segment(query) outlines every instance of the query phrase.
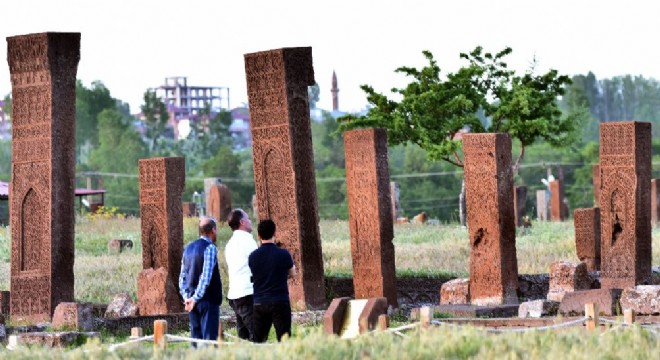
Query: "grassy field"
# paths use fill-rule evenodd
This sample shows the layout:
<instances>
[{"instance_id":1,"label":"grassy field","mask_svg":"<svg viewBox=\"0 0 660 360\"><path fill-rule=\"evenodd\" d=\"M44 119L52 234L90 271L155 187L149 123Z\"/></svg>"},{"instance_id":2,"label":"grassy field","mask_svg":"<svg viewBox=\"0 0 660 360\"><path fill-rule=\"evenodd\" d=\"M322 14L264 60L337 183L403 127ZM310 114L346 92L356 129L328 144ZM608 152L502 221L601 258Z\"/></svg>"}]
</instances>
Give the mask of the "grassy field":
<instances>
[{"instance_id":1,"label":"grassy field","mask_svg":"<svg viewBox=\"0 0 660 360\"><path fill-rule=\"evenodd\" d=\"M294 326L292 338L280 345L255 346L246 344L238 344L216 349L191 350L186 344L173 344L164 353L154 353L151 346L147 344L123 348L114 353L108 352L107 344L126 340L108 335L102 337L103 344L93 342L79 348L60 350L23 347L9 353L0 346L0 357L8 359L98 359L139 358L206 359L210 358L247 359L309 358L330 359L369 359L373 358L396 359L402 358L419 359L451 358L456 359L548 359L553 358L590 359L595 357L637 359L656 359L660 357L660 337L638 328L626 331L611 329L603 333L586 333L583 329L555 332L529 332L520 334L490 335L476 328L468 327L459 330L440 328L409 332L407 337L403 338L388 334L376 334L349 341L323 335L319 327ZM75 291L77 301L107 303L117 292L128 292L135 300L137 275L141 268L140 219L98 219L80 218L76 225ZM435 276L441 274L467 275L469 264L469 251L467 230L455 225L406 225L395 225L396 264L398 276L415 275ZM546 273L551 262L557 260L576 261L572 222L558 223L535 223L530 233L516 237L519 273ZM326 275L351 275L350 243L348 224L344 221L321 221L321 228L324 263ZM9 289L10 237L8 228L0 228L0 289ZM134 249L121 254L112 253L107 248L107 241L114 238L134 240ZM186 243L196 238L197 219L185 219L184 226ZM653 264L660 264L660 231L653 231ZM224 266L222 250L231 233L225 226L220 231L219 238L220 260ZM226 279L226 269L222 267L223 278Z\"/></svg>"},{"instance_id":2,"label":"grassy field","mask_svg":"<svg viewBox=\"0 0 660 360\"><path fill-rule=\"evenodd\" d=\"M269 343L265 345L238 344L225 346L219 349L209 348L195 350L186 345L178 344L170 345L166 351L155 352L150 344L132 345L110 354L106 346L97 343L89 343L80 348L63 350L57 349L23 348L10 352L0 349L0 355L5 359L123 359L127 358L146 359L362 359L560 359L657 359L660 354L660 337L638 327L624 330L610 329L602 333L575 329L558 332L531 332L500 335L490 335L478 328L466 327L459 330L446 328L432 328L428 330L414 330L406 333L406 337L398 337L390 333L375 333L352 340L342 340L337 337L323 335L317 327L297 334L280 344Z\"/></svg>"},{"instance_id":3,"label":"grassy field","mask_svg":"<svg viewBox=\"0 0 660 360\"><path fill-rule=\"evenodd\" d=\"M97 219L81 218L76 223L75 292L77 301L108 303L117 292L127 292L135 299L137 288L137 275L141 267L140 219ZM399 276L413 275L436 276L442 274L450 274L458 276L467 276L469 267L469 244L467 230L456 225L421 225L406 224L395 226L396 269ZM558 260L577 261L572 221L560 223L534 223L529 235L518 234L516 242L519 273L543 273L548 271L551 262ZM325 275L350 276L352 270L348 223L344 221L320 221L321 232ZM9 228L0 228L0 289L9 289L10 233ZM120 254L109 252L107 242L114 238L134 240L134 249ZM197 235L197 219L189 218L184 221L185 243L194 240ZM653 265L660 265L660 230L653 230ZM225 263L222 251L231 234L230 230L225 226L220 229L219 237L220 265ZM225 266L221 266L223 279L227 279Z\"/></svg>"}]
</instances>

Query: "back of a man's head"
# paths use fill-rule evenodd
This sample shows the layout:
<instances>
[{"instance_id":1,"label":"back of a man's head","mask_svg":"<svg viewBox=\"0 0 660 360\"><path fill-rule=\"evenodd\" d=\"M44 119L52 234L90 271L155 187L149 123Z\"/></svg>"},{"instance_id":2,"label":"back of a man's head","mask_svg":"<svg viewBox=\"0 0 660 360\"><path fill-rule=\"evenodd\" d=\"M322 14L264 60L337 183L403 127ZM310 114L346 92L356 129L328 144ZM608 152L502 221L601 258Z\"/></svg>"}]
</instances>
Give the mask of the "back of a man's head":
<instances>
[{"instance_id":1,"label":"back of a man's head","mask_svg":"<svg viewBox=\"0 0 660 360\"><path fill-rule=\"evenodd\" d=\"M260 239L262 240L266 240L267 241L272 239L274 235L276 230L276 226L274 222L269 219L268 219L261 221L258 225L258 234Z\"/></svg>"},{"instance_id":2,"label":"back of a man's head","mask_svg":"<svg viewBox=\"0 0 660 360\"><path fill-rule=\"evenodd\" d=\"M216 227L216 222L214 218L210 217L202 217L200 218L199 227L199 233L202 235L207 235L211 233Z\"/></svg>"},{"instance_id":3,"label":"back of a man's head","mask_svg":"<svg viewBox=\"0 0 660 360\"><path fill-rule=\"evenodd\" d=\"M228 217L227 222L228 220L228 224L232 231L238 230L239 229L241 224L240 222L243 218L245 213L242 209L236 209L232 210Z\"/></svg>"}]
</instances>

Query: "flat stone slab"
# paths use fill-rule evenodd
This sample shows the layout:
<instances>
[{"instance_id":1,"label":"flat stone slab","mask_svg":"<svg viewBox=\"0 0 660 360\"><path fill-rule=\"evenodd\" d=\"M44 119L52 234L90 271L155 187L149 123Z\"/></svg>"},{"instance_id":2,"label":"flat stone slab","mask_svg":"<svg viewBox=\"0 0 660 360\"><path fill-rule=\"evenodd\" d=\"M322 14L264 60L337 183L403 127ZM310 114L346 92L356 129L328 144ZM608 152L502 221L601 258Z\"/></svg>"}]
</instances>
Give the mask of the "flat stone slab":
<instances>
[{"instance_id":1,"label":"flat stone slab","mask_svg":"<svg viewBox=\"0 0 660 360\"><path fill-rule=\"evenodd\" d=\"M622 310L631 309L637 314L642 315L649 315L660 314L660 285L639 285L634 288L628 288L623 290L620 301Z\"/></svg>"},{"instance_id":2,"label":"flat stone slab","mask_svg":"<svg viewBox=\"0 0 660 360\"><path fill-rule=\"evenodd\" d=\"M540 318L544 316L551 316L556 315L560 303L555 301L543 300L535 300L521 303L519 308L519 312L518 316L521 318Z\"/></svg>"},{"instance_id":3,"label":"flat stone slab","mask_svg":"<svg viewBox=\"0 0 660 360\"><path fill-rule=\"evenodd\" d=\"M99 338L100 334L97 332L87 332L66 331L62 332L39 332L23 333L15 335L11 335L9 338L7 347L11 349L21 345L35 345L49 347L65 347L83 342L90 338Z\"/></svg>"},{"instance_id":4,"label":"flat stone slab","mask_svg":"<svg viewBox=\"0 0 660 360\"><path fill-rule=\"evenodd\" d=\"M601 315L610 316L617 315L617 307L622 291L621 289L595 289L593 290L576 291L574 292L566 293L563 298L559 307L559 314L566 316L577 316L584 315L584 308L586 303L593 303L598 305L599 312Z\"/></svg>"},{"instance_id":5,"label":"flat stone slab","mask_svg":"<svg viewBox=\"0 0 660 360\"><path fill-rule=\"evenodd\" d=\"M517 317L519 310L519 304L510 304L487 306L468 305L462 304L464 305L437 305L433 307L435 313L439 313L438 312L451 315L452 317L469 318L477 318L481 317L496 318L502 318Z\"/></svg>"}]
</instances>

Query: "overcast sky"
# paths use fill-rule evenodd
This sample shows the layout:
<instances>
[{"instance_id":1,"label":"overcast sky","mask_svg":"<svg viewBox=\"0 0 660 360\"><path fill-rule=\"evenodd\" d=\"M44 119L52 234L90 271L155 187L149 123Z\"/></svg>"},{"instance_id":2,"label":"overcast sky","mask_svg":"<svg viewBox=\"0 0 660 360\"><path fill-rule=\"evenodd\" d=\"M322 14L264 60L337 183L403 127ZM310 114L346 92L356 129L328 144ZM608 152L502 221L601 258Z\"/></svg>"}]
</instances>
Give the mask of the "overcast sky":
<instances>
[{"instance_id":1,"label":"overcast sky","mask_svg":"<svg viewBox=\"0 0 660 360\"><path fill-rule=\"evenodd\" d=\"M187 76L189 85L230 87L232 108L247 101L243 54L282 47L312 46L316 79L321 89L320 108L331 108L330 82L333 69L337 73L340 91L339 104L342 111L356 111L365 107L366 101L359 84L370 84L380 91L388 92L391 87L405 85L405 79L392 71L401 65L420 66L425 63L420 51L432 50L442 71L454 71L460 66L459 53L471 51L477 44L494 53L509 45L514 51L507 61L515 70L524 71L535 56L542 72L553 67L565 74L581 74L591 70L600 78L631 74L660 79L660 2L635 0L619 1L555 0L551 1L485 0L426 1L264 0L210 1L192 0L106 0L14 0L0 3L0 37L48 31L82 32L82 40L78 78L88 85L95 80L101 80L115 97L130 103L132 112L138 111L146 88L159 86L167 76ZM0 70L0 93L2 97L11 91L7 62L3 60ZM0 58L6 59L6 41L0 48Z\"/></svg>"}]
</instances>

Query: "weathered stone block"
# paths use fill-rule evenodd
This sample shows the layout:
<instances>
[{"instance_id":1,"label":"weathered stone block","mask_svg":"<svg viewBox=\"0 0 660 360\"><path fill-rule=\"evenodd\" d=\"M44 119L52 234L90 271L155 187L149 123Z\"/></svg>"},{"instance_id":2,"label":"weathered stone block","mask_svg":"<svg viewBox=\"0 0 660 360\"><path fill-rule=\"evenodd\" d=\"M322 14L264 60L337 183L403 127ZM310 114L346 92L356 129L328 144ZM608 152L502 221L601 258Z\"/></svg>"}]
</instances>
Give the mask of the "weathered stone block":
<instances>
[{"instance_id":1,"label":"weathered stone block","mask_svg":"<svg viewBox=\"0 0 660 360\"><path fill-rule=\"evenodd\" d=\"M140 315L155 315L175 313L184 311L182 301L175 288L167 271L162 267L156 270L150 269L142 270L138 276L138 306Z\"/></svg>"},{"instance_id":2,"label":"weathered stone block","mask_svg":"<svg viewBox=\"0 0 660 360\"><path fill-rule=\"evenodd\" d=\"M207 215L215 218L220 223L227 222L227 219L232 209L232 203L230 189L224 184L215 184L210 186L206 201Z\"/></svg>"},{"instance_id":3,"label":"weathered stone block","mask_svg":"<svg viewBox=\"0 0 660 360\"><path fill-rule=\"evenodd\" d=\"M115 295L113 299L108 306L104 316L106 318L118 318L132 316L136 316L138 312L138 306L135 304L127 293L121 293L116 295Z\"/></svg>"},{"instance_id":4,"label":"weathered stone block","mask_svg":"<svg viewBox=\"0 0 660 360\"><path fill-rule=\"evenodd\" d=\"M592 290L586 290L567 293L564 296L559 307L559 314L566 316L577 316L584 315L584 306L588 303L593 303L598 305L598 308L601 315L610 316L618 314L619 301L622 291L619 289L596 289Z\"/></svg>"},{"instance_id":5,"label":"weathered stone block","mask_svg":"<svg viewBox=\"0 0 660 360\"><path fill-rule=\"evenodd\" d=\"M8 315L10 311L10 291L0 291L0 314L4 315Z\"/></svg>"},{"instance_id":6,"label":"weathered stone block","mask_svg":"<svg viewBox=\"0 0 660 360\"><path fill-rule=\"evenodd\" d=\"M360 334L376 329L378 322L378 317L383 314L387 314L388 308L388 299L384 297L369 298L364 308L359 317L359 330Z\"/></svg>"},{"instance_id":7,"label":"weathered stone block","mask_svg":"<svg viewBox=\"0 0 660 360\"><path fill-rule=\"evenodd\" d=\"M518 316L521 318L539 318L543 316L552 316L556 315L560 303L556 301L542 300L534 300L521 303L519 309Z\"/></svg>"},{"instance_id":8,"label":"weathered stone block","mask_svg":"<svg viewBox=\"0 0 660 360\"><path fill-rule=\"evenodd\" d=\"M192 202L183 202L182 205L182 211L183 217L193 217L198 215L197 212L197 207L196 203Z\"/></svg>"},{"instance_id":9,"label":"weathered stone block","mask_svg":"<svg viewBox=\"0 0 660 360\"><path fill-rule=\"evenodd\" d=\"M577 255L580 260L587 265L587 270L591 272L600 270L601 254L601 248L600 244L601 240L600 221L600 208L586 208L584 209L576 209L574 212L574 221L576 248Z\"/></svg>"},{"instance_id":10,"label":"weathered stone block","mask_svg":"<svg viewBox=\"0 0 660 360\"><path fill-rule=\"evenodd\" d=\"M50 320L57 303L74 300L74 272L73 267L74 241L75 141L75 94L76 74L80 56L80 33L48 33L7 37L7 54L12 86L12 147L11 182L9 198L11 231L11 272L10 287L12 292L10 310L13 321L37 322Z\"/></svg>"},{"instance_id":11,"label":"weathered stone block","mask_svg":"<svg viewBox=\"0 0 660 360\"><path fill-rule=\"evenodd\" d=\"M285 48L248 54L244 55L250 116L250 126L253 143L254 174L259 220L272 219L277 225L278 238L291 253L299 272L297 277L289 282L291 304L294 309L313 308L326 308L323 263L321 247L311 131L307 88L315 83L311 47L295 48Z\"/></svg>"},{"instance_id":12,"label":"weathered stone block","mask_svg":"<svg viewBox=\"0 0 660 360\"><path fill-rule=\"evenodd\" d=\"M565 293L581 290L590 290L592 281L587 270L585 263L575 263L560 261L558 261L551 264L549 290L547 298L549 300L561 302Z\"/></svg>"},{"instance_id":13,"label":"weathered stone block","mask_svg":"<svg viewBox=\"0 0 660 360\"><path fill-rule=\"evenodd\" d=\"M601 224L601 283L603 288L625 288L651 283L651 261L652 257L651 240L651 203L650 199L651 181L651 122L605 122L600 124L600 162L601 184L600 202Z\"/></svg>"},{"instance_id":14,"label":"weathered stone block","mask_svg":"<svg viewBox=\"0 0 660 360\"><path fill-rule=\"evenodd\" d=\"M57 330L58 329L77 330L84 331L91 331L94 326L92 307L89 305L69 302L67 303L59 303L55 310L52 321L52 327Z\"/></svg>"},{"instance_id":15,"label":"weathered stone block","mask_svg":"<svg viewBox=\"0 0 660 360\"><path fill-rule=\"evenodd\" d=\"M555 180L550 182L551 201L550 199L551 219L553 221L565 221L564 211L562 211L563 201L564 197L563 188L563 183L559 180Z\"/></svg>"},{"instance_id":16,"label":"weathered stone block","mask_svg":"<svg viewBox=\"0 0 660 360\"><path fill-rule=\"evenodd\" d=\"M447 314L453 317L461 317L470 318L481 317L498 318L517 317L519 310L519 304L506 304L491 306L479 306L473 305L459 304L457 305L440 305L434 307L434 311Z\"/></svg>"},{"instance_id":17,"label":"weathered stone block","mask_svg":"<svg viewBox=\"0 0 660 360\"><path fill-rule=\"evenodd\" d=\"M594 207L600 207L600 196L601 182L600 177L601 177L599 164L595 164L593 165L592 166L592 176L594 199Z\"/></svg>"},{"instance_id":18,"label":"weathered stone block","mask_svg":"<svg viewBox=\"0 0 660 360\"><path fill-rule=\"evenodd\" d=\"M390 214L392 214L387 153L387 133L385 129L371 129L350 130L344 133L346 168L346 176L353 271L353 278L356 298L386 297L391 307L398 308L395 269L395 255L393 242L394 232Z\"/></svg>"},{"instance_id":19,"label":"weathered stone block","mask_svg":"<svg viewBox=\"0 0 660 360\"><path fill-rule=\"evenodd\" d=\"M463 138L464 162L464 171L466 188L468 229L470 238L470 290L471 304L479 305L518 304L517 292L518 288L518 274L515 241L515 230L513 196L513 176L511 160L511 137L507 134L465 134Z\"/></svg>"},{"instance_id":20,"label":"weathered stone block","mask_svg":"<svg viewBox=\"0 0 660 360\"><path fill-rule=\"evenodd\" d=\"M72 346L80 343L84 341L84 339L99 338L100 334L97 332L62 331L64 332L39 332L23 333L10 336L8 347L14 348L21 345L34 345L55 348L62 348Z\"/></svg>"},{"instance_id":21,"label":"weathered stone block","mask_svg":"<svg viewBox=\"0 0 660 360\"><path fill-rule=\"evenodd\" d=\"M550 219L549 197L549 193L545 190L536 190L536 197L537 219L539 221L549 221Z\"/></svg>"},{"instance_id":22,"label":"weathered stone block","mask_svg":"<svg viewBox=\"0 0 660 360\"><path fill-rule=\"evenodd\" d=\"M637 315L655 315L660 314L660 285L638 285L637 287L624 289L620 301L622 310L633 309Z\"/></svg>"},{"instance_id":23,"label":"weathered stone block","mask_svg":"<svg viewBox=\"0 0 660 360\"><path fill-rule=\"evenodd\" d=\"M527 212L525 207L527 199L527 187L523 185L520 186L515 186L513 194L514 194L514 205L515 223L517 227L523 226L523 218Z\"/></svg>"},{"instance_id":24,"label":"weathered stone block","mask_svg":"<svg viewBox=\"0 0 660 360\"><path fill-rule=\"evenodd\" d=\"M440 290L440 304L444 305L459 304L470 304L470 298L469 287L470 283L469 278L464 278L462 279L456 279L443 283Z\"/></svg>"},{"instance_id":25,"label":"weathered stone block","mask_svg":"<svg viewBox=\"0 0 660 360\"><path fill-rule=\"evenodd\" d=\"M323 318L324 332L327 334L332 334L339 335L343 325L345 313L348 303L351 299L347 297L333 299L330 305L324 314Z\"/></svg>"}]
</instances>

